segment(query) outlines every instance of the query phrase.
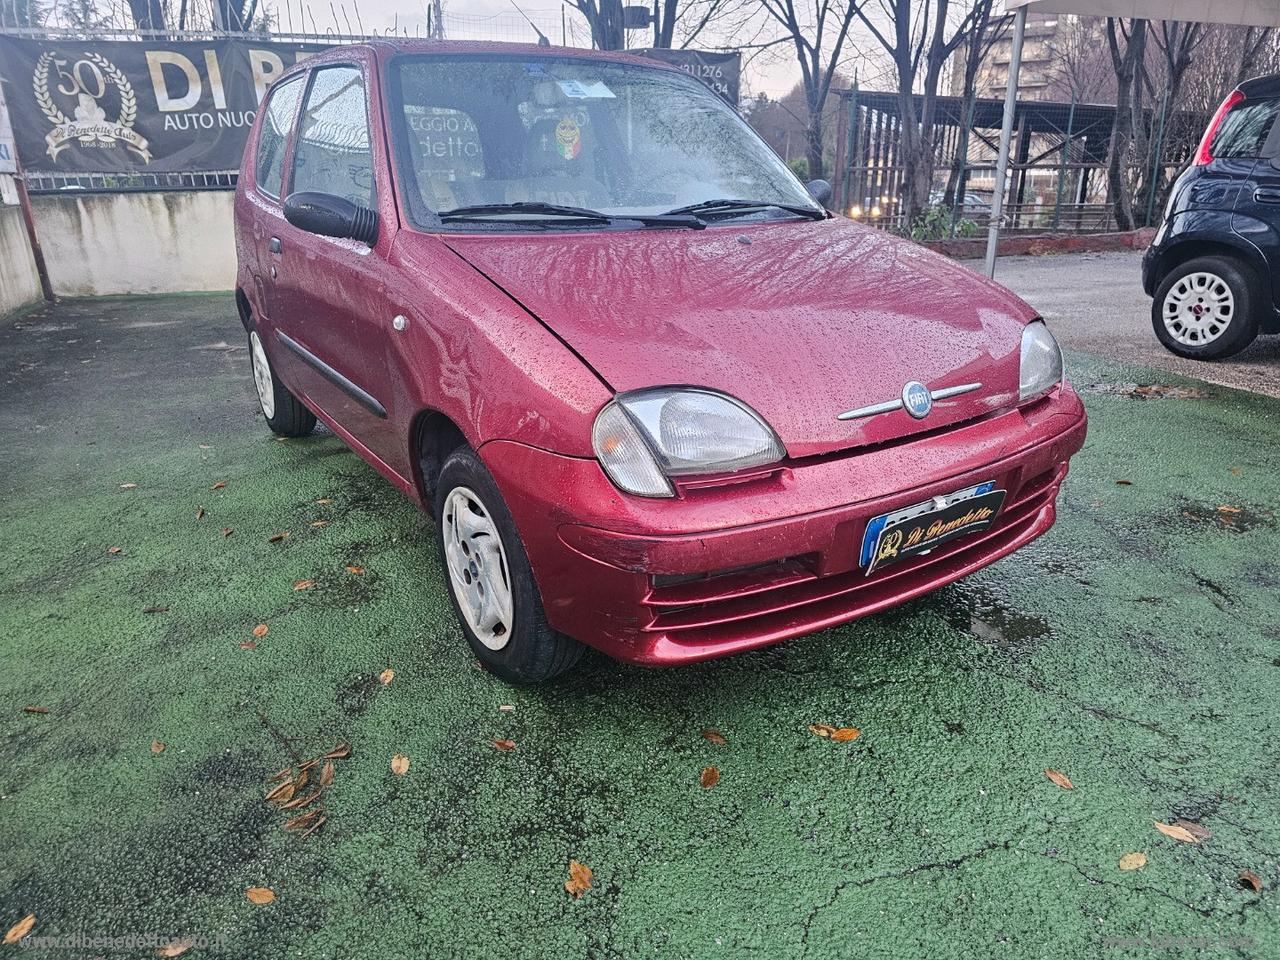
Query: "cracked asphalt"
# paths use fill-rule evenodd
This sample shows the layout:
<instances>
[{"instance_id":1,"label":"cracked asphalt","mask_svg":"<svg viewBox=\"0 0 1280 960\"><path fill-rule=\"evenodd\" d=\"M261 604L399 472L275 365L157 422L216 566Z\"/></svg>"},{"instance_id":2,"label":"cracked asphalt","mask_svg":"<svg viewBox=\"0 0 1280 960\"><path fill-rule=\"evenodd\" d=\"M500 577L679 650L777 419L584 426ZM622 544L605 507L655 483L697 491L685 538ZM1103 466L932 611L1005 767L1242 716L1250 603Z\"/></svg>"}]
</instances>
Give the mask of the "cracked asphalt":
<instances>
[{"instance_id":1,"label":"cracked asphalt","mask_svg":"<svg viewBox=\"0 0 1280 960\"><path fill-rule=\"evenodd\" d=\"M589 655L573 675L546 687L511 689L477 668L451 618L426 518L331 436L274 441L257 413L244 346L230 296L71 301L0 323L0 513L7 555L0 583L0 933L33 912L35 937L152 937L144 947L0 946L0 956L153 956L156 937L206 937L184 957L548 957L1275 957L1280 955L1280 794L1279 790L1280 599L1276 401L1083 351L1098 344L1066 332L1079 318L1057 280L1023 288L1072 347L1068 364L1092 416L1088 444L1072 464L1055 529L1027 549L956 585L886 614L756 653L677 670L647 671ZM262 801L273 771L347 741L324 801L328 822L305 841L281 829L285 817ZM1116 386L1160 382L1191 389L1179 398L1135 399ZM563 889L571 857L594 870L593 887L576 901ZM1212 833L1200 843L1177 842L1154 828L1181 818ZM810 723L860 727L860 738L841 744L810 733ZM1145 853L1145 869L1121 871L1121 856ZM271 888L275 902L255 906L245 890ZM1045 260L1003 280L1062 268ZM1045 768L1068 774L1075 789L1055 787ZM1240 885L1244 869L1261 878L1261 894ZM722 771L714 788L698 784L707 765ZM411 760L403 777L389 770L395 753Z\"/></svg>"}]
</instances>

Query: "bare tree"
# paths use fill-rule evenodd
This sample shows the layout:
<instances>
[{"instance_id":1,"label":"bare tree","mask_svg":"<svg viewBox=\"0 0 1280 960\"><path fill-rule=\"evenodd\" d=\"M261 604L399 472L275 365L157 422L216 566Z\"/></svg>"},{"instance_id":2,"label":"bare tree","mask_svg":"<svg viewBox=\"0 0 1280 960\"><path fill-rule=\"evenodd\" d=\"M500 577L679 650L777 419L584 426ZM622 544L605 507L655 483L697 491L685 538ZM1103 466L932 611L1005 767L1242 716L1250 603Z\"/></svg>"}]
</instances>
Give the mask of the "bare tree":
<instances>
[{"instance_id":1,"label":"bare tree","mask_svg":"<svg viewBox=\"0 0 1280 960\"><path fill-rule=\"evenodd\" d=\"M1128 179L1129 159L1136 126L1134 109L1141 110L1140 86L1138 82L1139 69L1145 58L1148 22L1138 17L1129 22L1119 18L1107 18L1107 39L1117 83L1116 108L1108 154L1108 201L1112 206L1117 228L1122 231L1133 230L1136 224L1133 209L1132 186Z\"/></svg>"},{"instance_id":2,"label":"bare tree","mask_svg":"<svg viewBox=\"0 0 1280 960\"><path fill-rule=\"evenodd\" d=\"M1007 35L1013 19L1009 14L994 18L992 4L986 3L978 10L965 49L965 54L961 78L962 102L962 134L951 163L943 198L944 205L955 211L957 194L963 195L964 186L960 183L962 167L967 160L970 124L977 98L977 78L979 71L995 44Z\"/></svg>"},{"instance_id":3,"label":"bare tree","mask_svg":"<svg viewBox=\"0 0 1280 960\"><path fill-rule=\"evenodd\" d=\"M877 9L888 18L889 27L884 30L863 5L858 7L857 15L890 57L896 67L904 193L902 207L907 224L912 223L927 205L932 185L936 157L934 130L938 89L944 67L957 49L968 39L980 21L989 21L994 0L968 0L967 4L954 8L949 0L878 0ZM922 98L918 108L916 101L917 90Z\"/></svg>"},{"instance_id":4,"label":"bare tree","mask_svg":"<svg viewBox=\"0 0 1280 960\"><path fill-rule=\"evenodd\" d=\"M784 39L790 42L800 68L806 108L806 155L809 177L819 179L824 176L823 140L824 132L824 109L848 38L851 25L864 0L812 0L811 6L803 10L798 9L796 0L760 0L765 12L784 29Z\"/></svg>"},{"instance_id":5,"label":"bare tree","mask_svg":"<svg viewBox=\"0 0 1280 960\"><path fill-rule=\"evenodd\" d=\"M1049 78L1049 87L1052 97L1059 100L1073 100L1078 103L1109 103L1115 99L1115 77L1103 34L1104 22L1093 18L1071 16L1064 18L1051 42L1052 69Z\"/></svg>"}]
</instances>

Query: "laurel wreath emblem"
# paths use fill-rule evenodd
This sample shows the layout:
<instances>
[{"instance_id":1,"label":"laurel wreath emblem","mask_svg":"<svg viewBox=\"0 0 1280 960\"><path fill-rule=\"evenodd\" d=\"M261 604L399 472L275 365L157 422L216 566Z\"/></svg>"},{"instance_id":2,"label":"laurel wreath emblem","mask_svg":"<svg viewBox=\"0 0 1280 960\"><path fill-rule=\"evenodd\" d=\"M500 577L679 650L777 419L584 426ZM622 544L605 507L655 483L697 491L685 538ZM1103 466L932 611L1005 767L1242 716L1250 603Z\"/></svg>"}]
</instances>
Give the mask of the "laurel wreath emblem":
<instances>
[{"instance_id":1,"label":"laurel wreath emblem","mask_svg":"<svg viewBox=\"0 0 1280 960\"><path fill-rule=\"evenodd\" d=\"M137 98L131 83L121 70L99 53L87 52L86 57L102 70L104 76L117 86L121 100L119 116L116 122L122 126L132 128L137 116ZM49 68L54 56L53 51L45 51L38 59L33 76L33 89L36 101L48 119L55 125L68 124L70 120L55 103L49 90Z\"/></svg>"},{"instance_id":2,"label":"laurel wreath emblem","mask_svg":"<svg viewBox=\"0 0 1280 960\"><path fill-rule=\"evenodd\" d=\"M54 55L52 51L45 51L39 58L33 76L33 88L36 101L48 119L55 125L67 124L69 120L55 104L49 92L49 65Z\"/></svg>"}]
</instances>

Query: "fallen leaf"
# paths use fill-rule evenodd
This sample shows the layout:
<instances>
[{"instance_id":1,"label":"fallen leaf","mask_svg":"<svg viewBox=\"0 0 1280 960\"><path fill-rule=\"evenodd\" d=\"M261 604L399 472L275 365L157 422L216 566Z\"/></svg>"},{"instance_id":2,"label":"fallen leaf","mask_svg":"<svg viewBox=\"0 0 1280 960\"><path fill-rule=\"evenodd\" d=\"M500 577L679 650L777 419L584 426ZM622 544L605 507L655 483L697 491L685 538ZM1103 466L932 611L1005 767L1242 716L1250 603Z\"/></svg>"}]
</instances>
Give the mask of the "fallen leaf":
<instances>
[{"instance_id":1,"label":"fallen leaf","mask_svg":"<svg viewBox=\"0 0 1280 960\"><path fill-rule=\"evenodd\" d=\"M1240 872L1239 879L1241 886L1246 886L1252 889L1256 893L1262 893L1263 885L1261 878L1256 873L1247 869Z\"/></svg>"},{"instance_id":2,"label":"fallen leaf","mask_svg":"<svg viewBox=\"0 0 1280 960\"><path fill-rule=\"evenodd\" d=\"M1119 869L1123 871L1132 871L1139 870L1145 867L1147 863L1147 858L1145 854L1140 852L1130 852L1121 857L1118 863Z\"/></svg>"},{"instance_id":3,"label":"fallen leaf","mask_svg":"<svg viewBox=\"0 0 1280 960\"><path fill-rule=\"evenodd\" d=\"M268 625L264 623L260 623L253 628L252 635L256 638L261 638L267 635L269 631Z\"/></svg>"},{"instance_id":4,"label":"fallen leaf","mask_svg":"<svg viewBox=\"0 0 1280 960\"><path fill-rule=\"evenodd\" d=\"M309 780L309 770L314 764L310 762L299 767L299 774L293 782L295 790L295 794L308 784Z\"/></svg>"},{"instance_id":5,"label":"fallen leaf","mask_svg":"<svg viewBox=\"0 0 1280 960\"><path fill-rule=\"evenodd\" d=\"M363 574L364 570L363 566L352 565L348 565L345 569L350 573L357 575Z\"/></svg>"},{"instance_id":6,"label":"fallen leaf","mask_svg":"<svg viewBox=\"0 0 1280 960\"><path fill-rule=\"evenodd\" d=\"M320 807L294 817L290 819L283 824L283 829L287 831L291 831L308 827L317 819L323 815L323 811Z\"/></svg>"},{"instance_id":7,"label":"fallen leaf","mask_svg":"<svg viewBox=\"0 0 1280 960\"><path fill-rule=\"evenodd\" d=\"M323 497L315 500L314 503L321 505L326 505L332 503L332 499L327 497Z\"/></svg>"},{"instance_id":8,"label":"fallen leaf","mask_svg":"<svg viewBox=\"0 0 1280 960\"><path fill-rule=\"evenodd\" d=\"M137 488L137 483L124 483L119 486L119 489L124 490L128 490Z\"/></svg>"},{"instance_id":9,"label":"fallen leaf","mask_svg":"<svg viewBox=\"0 0 1280 960\"><path fill-rule=\"evenodd\" d=\"M337 745L329 751L322 755L322 759L341 759L347 757L351 751L350 745L344 741Z\"/></svg>"},{"instance_id":10,"label":"fallen leaf","mask_svg":"<svg viewBox=\"0 0 1280 960\"><path fill-rule=\"evenodd\" d=\"M834 728L826 724L810 724L808 729L813 733L820 737L829 738L834 731Z\"/></svg>"},{"instance_id":11,"label":"fallen leaf","mask_svg":"<svg viewBox=\"0 0 1280 960\"><path fill-rule=\"evenodd\" d=\"M843 742L852 741L860 736L860 729L852 727L837 728L831 735L832 741Z\"/></svg>"},{"instance_id":12,"label":"fallen leaf","mask_svg":"<svg viewBox=\"0 0 1280 960\"><path fill-rule=\"evenodd\" d=\"M1237 467L1230 468L1230 473L1235 477L1240 477L1243 472L1242 468Z\"/></svg>"},{"instance_id":13,"label":"fallen leaf","mask_svg":"<svg viewBox=\"0 0 1280 960\"><path fill-rule=\"evenodd\" d=\"M221 531L224 538L229 537L234 533L233 528L225 527Z\"/></svg>"},{"instance_id":14,"label":"fallen leaf","mask_svg":"<svg viewBox=\"0 0 1280 960\"><path fill-rule=\"evenodd\" d=\"M327 787L331 785L333 781L335 772L335 767L332 761L330 760L324 762L319 779L319 782L322 787Z\"/></svg>"},{"instance_id":15,"label":"fallen leaf","mask_svg":"<svg viewBox=\"0 0 1280 960\"><path fill-rule=\"evenodd\" d=\"M217 490L225 488L227 484L226 481L217 481L211 486L210 490Z\"/></svg>"},{"instance_id":16,"label":"fallen leaf","mask_svg":"<svg viewBox=\"0 0 1280 960\"><path fill-rule=\"evenodd\" d=\"M122 548L118 546L113 546L108 549L108 555L118 555L122 553Z\"/></svg>"},{"instance_id":17,"label":"fallen leaf","mask_svg":"<svg viewBox=\"0 0 1280 960\"><path fill-rule=\"evenodd\" d=\"M317 819L312 826L299 837L300 840L304 840L319 829L327 821L327 817L321 814Z\"/></svg>"},{"instance_id":18,"label":"fallen leaf","mask_svg":"<svg viewBox=\"0 0 1280 960\"><path fill-rule=\"evenodd\" d=\"M199 506L196 511L195 518L199 520L203 519L205 515L205 509L203 506Z\"/></svg>"},{"instance_id":19,"label":"fallen leaf","mask_svg":"<svg viewBox=\"0 0 1280 960\"><path fill-rule=\"evenodd\" d=\"M718 782L720 778L720 771L715 765L705 767L702 771L700 777L700 784L703 789L709 789L715 786Z\"/></svg>"},{"instance_id":20,"label":"fallen leaf","mask_svg":"<svg viewBox=\"0 0 1280 960\"><path fill-rule=\"evenodd\" d=\"M590 868L572 858L569 862L569 878L564 885L565 890L575 898L579 898L592 887L593 872Z\"/></svg>"},{"instance_id":21,"label":"fallen leaf","mask_svg":"<svg viewBox=\"0 0 1280 960\"><path fill-rule=\"evenodd\" d=\"M244 650L252 650L256 649L257 644L252 641L245 641L240 644L240 648Z\"/></svg>"},{"instance_id":22,"label":"fallen leaf","mask_svg":"<svg viewBox=\"0 0 1280 960\"><path fill-rule=\"evenodd\" d=\"M1159 822L1153 822L1156 829L1166 836L1182 842L1191 843L1198 843L1199 839L1192 833L1183 827L1176 825L1172 825Z\"/></svg>"},{"instance_id":23,"label":"fallen leaf","mask_svg":"<svg viewBox=\"0 0 1280 960\"><path fill-rule=\"evenodd\" d=\"M212 445L203 444L199 444L198 447L203 450L212 449Z\"/></svg>"},{"instance_id":24,"label":"fallen leaf","mask_svg":"<svg viewBox=\"0 0 1280 960\"><path fill-rule=\"evenodd\" d=\"M321 759L319 756L315 758L312 758L302 763L299 767L299 772L302 773L310 770L319 764Z\"/></svg>"},{"instance_id":25,"label":"fallen leaf","mask_svg":"<svg viewBox=\"0 0 1280 960\"><path fill-rule=\"evenodd\" d=\"M289 537L289 531L283 531L273 535L268 538L268 543L278 543Z\"/></svg>"},{"instance_id":26,"label":"fallen leaf","mask_svg":"<svg viewBox=\"0 0 1280 960\"><path fill-rule=\"evenodd\" d=\"M275 899L275 894L270 888L262 887L251 887L246 889L246 895L249 900L255 904L260 905L264 905L272 903Z\"/></svg>"},{"instance_id":27,"label":"fallen leaf","mask_svg":"<svg viewBox=\"0 0 1280 960\"><path fill-rule=\"evenodd\" d=\"M294 583L293 591L303 591L309 589L315 585L315 581L311 579L304 579Z\"/></svg>"},{"instance_id":28,"label":"fallen leaf","mask_svg":"<svg viewBox=\"0 0 1280 960\"><path fill-rule=\"evenodd\" d=\"M267 793L264 798L264 801L270 803L285 803L293 797L295 790L295 785L293 780L286 780L278 785Z\"/></svg>"},{"instance_id":29,"label":"fallen leaf","mask_svg":"<svg viewBox=\"0 0 1280 960\"><path fill-rule=\"evenodd\" d=\"M41 706L28 705L23 707L23 712L33 714L45 714L49 713L49 709Z\"/></svg>"},{"instance_id":30,"label":"fallen leaf","mask_svg":"<svg viewBox=\"0 0 1280 960\"><path fill-rule=\"evenodd\" d=\"M402 754L395 754L392 759L390 765L393 773L398 776L403 776L408 770L410 766L410 759L406 756Z\"/></svg>"},{"instance_id":31,"label":"fallen leaf","mask_svg":"<svg viewBox=\"0 0 1280 960\"><path fill-rule=\"evenodd\" d=\"M513 750L517 747L515 741L508 739L499 739L493 741L492 744L495 748L501 751L508 751Z\"/></svg>"},{"instance_id":32,"label":"fallen leaf","mask_svg":"<svg viewBox=\"0 0 1280 960\"><path fill-rule=\"evenodd\" d=\"M382 685L388 685L393 679L395 675L395 671L391 668L387 668L379 674L379 680Z\"/></svg>"},{"instance_id":33,"label":"fallen leaf","mask_svg":"<svg viewBox=\"0 0 1280 960\"><path fill-rule=\"evenodd\" d=\"M1118 486L1132 486L1132 481L1125 479L1118 479L1114 482Z\"/></svg>"},{"instance_id":34,"label":"fallen leaf","mask_svg":"<svg viewBox=\"0 0 1280 960\"><path fill-rule=\"evenodd\" d=\"M179 939L172 940L163 946L159 947L155 952L155 956L163 958L170 958L179 957L191 949L195 942L193 938L187 937Z\"/></svg>"},{"instance_id":35,"label":"fallen leaf","mask_svg":"<svg viewBox=\"0 0 1280 960\"><path fill-rule=\"evenodd\" d=\"M143 613L146 614L153 614L169 612L170 607L166 605L155 605L144 608Z\"/></svg>"},{"instance_id":36,"label":"fallen leaf","mask_svg":"<svg viewBox=\"0 0 1280 960\"><path fill-rule=\"evenodd\" d=\"M328 525L330 521L324 520L317 520L311 522L310 526L314 528L322 528Z\"/></svg>"},{"instance_id":37,"label":"fallen leaf","mask_svg":"<svg viewBox=\"0 0 1280 960\"><path fill-rule=\"evenodd\" d=\"M158 740L153 740L151 743L151 752L154 754L159 754L165 751L167 745L163 742Z\"/></svg>"},{"instance_id":38,"label":"fallen leaf","mask_svg":"<svg viewBox=\"0 0 1280 960\"><path fill-rule=\"evenodd\" d=\"M1074 789L1074 785L1068 776L1056 770L1049 768L1045 768L1044 773L1055 785L1065 790L1070 790Z\"/></svg>"},{"instance_id":39,"label":"fallen leaf","mask_svg":"<svg viewBox=\"0 0 1280 960\"><path fill-rule=\"evenodd\" d=\"M1211 839L1213 835L1211 830L1197 822L1181 819L1174 820L1174 825L1180 827L1185 830L1193 836L1199 841Z\"/></svg>"},{"instance_id":40,"label":"fallen leaf","mask_svg":"<svg viewBox=\"0 0 1280 960\"><path fill-rule=\"evenodd\" d=\"M298 809L308 806L320 797L324 791L322 786L309 794L301 796L296 796L292 799L281 804L281 810L287 810Z\"/></svg>"},{"instance_id":41,"label":"fallen leaf","mask_svg":"<svg viewBox=\"0 0 1280 960\"><path fill-rule=\"evenodd\" d=\"M276 782L281 780L293 778L293 766L287 766L269 777L266 781L268 783Z\"/></svg>"},{"instance_id":42,"label":"fallen leaf","mask_svg":"<svg viewBox=\"0 0 1280 960\"><path fill-rule=\"evenodd\" d=\"M1218 512L1226 514L1239 514L1243 512L1242 508L1224 504L1217 507Z\"/></svg>"},{"instance_id":43,"label":"fallen leaf","mask_svg":"<svg viewBox=\"0 0 1280 960\"><path fill-rule=\"evenodd\" d=\"M16 943L26 937L34 927L36 922L36 918L34 914L29 914L9 929L3 940L3 944L7 945Z\"/></svg>"},{"instance_id":44,"label":"fallen leaf","mask_svg":"<svg viewBox=\"0 0 1280 960\"><path fill-rule=\"evenodd\" d=\"M721 732L715 729L702 729L701 736L705 739L714 744L722 746L727 745L728 741Z\"/></svg>"},{"instance_id":45,"label":"fallen leaf","mask_svg":"<svg viewBox=\"0 0 1280 960\"><path fill-rule=\"evenodd\" d=\"M515 711L515 706L510 704L503 704L498 706L498 710L501 712L505 712L509 713Z\"/></svg>"}]
</instances>

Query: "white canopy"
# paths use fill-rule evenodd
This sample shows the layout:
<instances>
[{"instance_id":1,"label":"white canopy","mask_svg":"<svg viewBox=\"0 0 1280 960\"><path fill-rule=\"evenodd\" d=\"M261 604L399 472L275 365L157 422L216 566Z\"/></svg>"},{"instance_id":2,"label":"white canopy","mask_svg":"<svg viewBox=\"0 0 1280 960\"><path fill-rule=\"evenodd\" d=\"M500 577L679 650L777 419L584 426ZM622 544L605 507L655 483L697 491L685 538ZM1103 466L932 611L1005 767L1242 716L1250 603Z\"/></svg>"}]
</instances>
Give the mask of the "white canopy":
<instances>
[{"instance_id":1,"label":"white canopy","mask_svg":"<svg viewBox=\"0 0 1280 960\"><path fill-rule=\"evenodd\" d=\"M1280 0L1005 0L1006 12L1025 7L1031 12L1055 13L1102 17L1133 17L1154 20L1169 20L1267 27L1280 27Z\"/></svg>"},{"instance_id":2,"label":"white canopy","mask_svg":"<svg viewBox=\"0 0 1280 960\"><path fill-rule=\"evenodd\" d=\"M993 277L1004 195L1027 12L1104 17L1121 17L1213 23L1260 27L1280 27L1280 0L1005 0L1006 11L1016 13L1004 113L986 253L986 274Z\"/></svg>"}]
</instances>

